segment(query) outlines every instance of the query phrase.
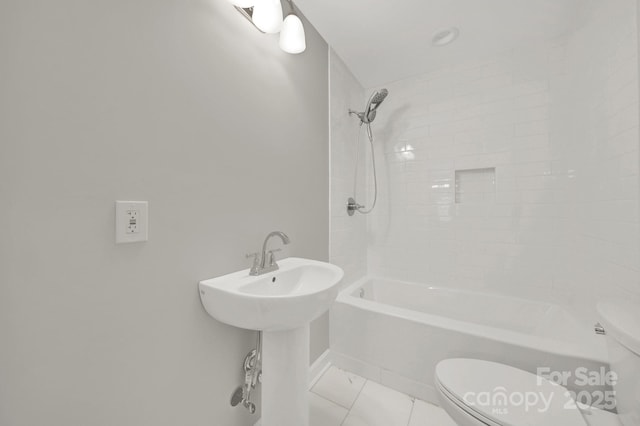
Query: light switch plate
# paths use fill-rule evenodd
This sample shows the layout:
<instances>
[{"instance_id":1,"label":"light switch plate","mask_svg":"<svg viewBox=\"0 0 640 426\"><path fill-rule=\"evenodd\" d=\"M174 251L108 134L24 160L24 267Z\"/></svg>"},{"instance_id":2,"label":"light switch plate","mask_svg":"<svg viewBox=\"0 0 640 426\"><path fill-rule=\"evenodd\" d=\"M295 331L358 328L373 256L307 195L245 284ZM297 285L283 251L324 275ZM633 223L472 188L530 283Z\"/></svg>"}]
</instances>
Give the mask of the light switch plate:
<instances>
[{"instance_id":1,"label":"light switch plate","mask_svg":"<svg viewBox=\"0 0 640 426\"><path fill-rule=\"evenodd\" d=\"M115 235L116 243L130 243L148 241L148 201L116 201L116 214Z\"/></svg>"}]
</instances>

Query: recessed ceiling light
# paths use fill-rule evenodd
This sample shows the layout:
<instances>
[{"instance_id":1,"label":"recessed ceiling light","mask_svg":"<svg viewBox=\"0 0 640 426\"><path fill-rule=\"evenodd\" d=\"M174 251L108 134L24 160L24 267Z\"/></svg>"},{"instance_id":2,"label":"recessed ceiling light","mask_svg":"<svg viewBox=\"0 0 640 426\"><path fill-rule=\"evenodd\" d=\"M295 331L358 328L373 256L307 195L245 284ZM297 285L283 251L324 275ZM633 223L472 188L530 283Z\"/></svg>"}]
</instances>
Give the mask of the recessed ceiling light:
<instances>
[{"instance_id":1,"label":"recessed ceiling light","mask_svg":"<svg viewBox=\"0 0 640 426\"><path fill-rule=\"evenodd\" d=\"M446 29L438 31L434 35L432 39L432 45L438 47L444 46L450 44L458 38L460 32L458 28L454 27L451 27Z\"/></svg>"}]
</instances>

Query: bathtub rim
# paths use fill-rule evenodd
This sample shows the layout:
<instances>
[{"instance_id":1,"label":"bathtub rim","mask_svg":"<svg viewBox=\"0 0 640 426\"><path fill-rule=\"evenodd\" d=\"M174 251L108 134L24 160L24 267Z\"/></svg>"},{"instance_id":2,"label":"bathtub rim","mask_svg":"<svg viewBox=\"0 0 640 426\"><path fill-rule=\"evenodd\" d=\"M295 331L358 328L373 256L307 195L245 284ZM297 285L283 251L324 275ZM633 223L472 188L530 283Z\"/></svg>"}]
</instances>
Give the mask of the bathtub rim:
<instances>
[{"instance_id":1,"label":"bathtub rim","mask_svg":"<svg viewBox=\"0 0 640 426\"><path fill-rule=\"evenodd\" d=\"M525 348L598 363L609 364L609 359L605 340L594 334L594 344L582 346L564 341L508 330L486 325L481 325L469 322L399 307L355 296L354 292L368 282L374 280L392 281L401 284L451 292L478 294L487 295L514 300L521 300L531 303L538 303L560 308L566 312L561 306L553 303L543 302L489 292L474 292L473 290L455 289L427 284L384 277L372 276L367 275L344 287L339 293L335 302L354 306L366 311L390 316L401 319L458 333L476 336L493 342L506 343Z\"/></svg>"}]
</instances>

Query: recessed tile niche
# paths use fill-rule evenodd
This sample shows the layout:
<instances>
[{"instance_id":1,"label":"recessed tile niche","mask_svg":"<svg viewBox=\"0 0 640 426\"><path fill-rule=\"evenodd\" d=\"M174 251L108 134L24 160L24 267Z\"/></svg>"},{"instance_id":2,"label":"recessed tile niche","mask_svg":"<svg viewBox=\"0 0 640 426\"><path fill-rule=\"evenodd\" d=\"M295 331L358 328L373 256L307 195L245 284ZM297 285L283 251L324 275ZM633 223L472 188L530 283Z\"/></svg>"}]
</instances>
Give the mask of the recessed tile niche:
<instances>
[{"instance_id":1,"label":"recessed tile niche","mask_svg":"<svg viewBox=\"0 0 640 426\"><path fill-rule=\"evenodd\" d=\"M479 169L455 170L455 200L456 204L469 203L491 203L495 202L495 168L481 168Z\"/></svg>"}]
</instances>

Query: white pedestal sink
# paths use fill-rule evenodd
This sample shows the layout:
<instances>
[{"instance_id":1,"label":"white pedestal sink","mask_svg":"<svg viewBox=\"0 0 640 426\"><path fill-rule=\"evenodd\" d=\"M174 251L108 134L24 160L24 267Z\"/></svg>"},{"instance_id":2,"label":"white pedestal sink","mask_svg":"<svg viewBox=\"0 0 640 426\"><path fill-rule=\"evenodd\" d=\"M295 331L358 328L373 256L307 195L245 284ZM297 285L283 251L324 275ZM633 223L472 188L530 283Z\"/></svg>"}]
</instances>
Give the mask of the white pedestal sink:
<instances>
[{"instance_id":1,"label":"white pedestal sink","mask_svg":"<svg viewBox=\"0 0 640 426\"><path fill-rule=\"evenodd\" d=\"M337 296L339 284L343 276L343 269L328 263L299 258L288 258L278 262L281 269L258 276L249 276L249 269L200 282L199 287L201 300L207 312L215 319L240 328L263 331L262 362L262 409L261 426L309 426L308 388L309 350L309 323L327 311Z\"/></svg>"}]
</instances>

